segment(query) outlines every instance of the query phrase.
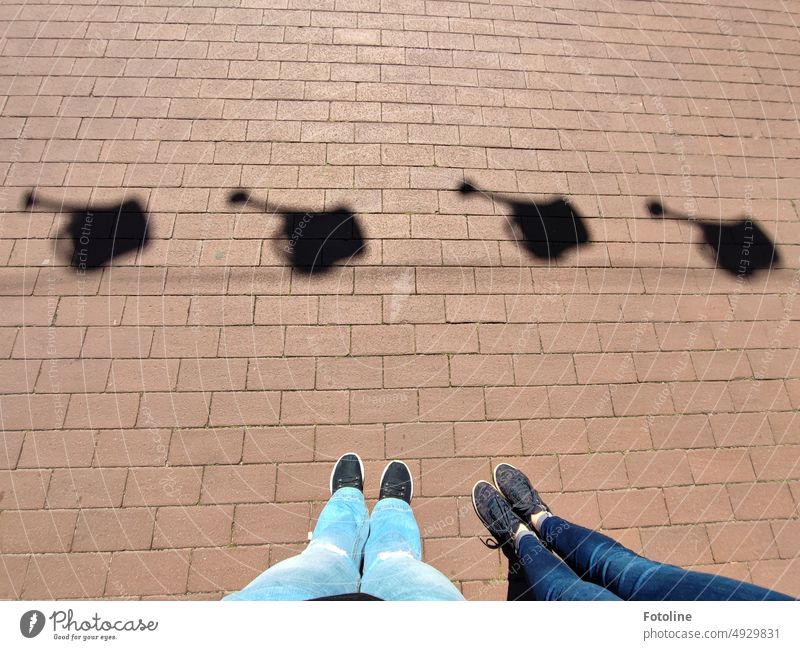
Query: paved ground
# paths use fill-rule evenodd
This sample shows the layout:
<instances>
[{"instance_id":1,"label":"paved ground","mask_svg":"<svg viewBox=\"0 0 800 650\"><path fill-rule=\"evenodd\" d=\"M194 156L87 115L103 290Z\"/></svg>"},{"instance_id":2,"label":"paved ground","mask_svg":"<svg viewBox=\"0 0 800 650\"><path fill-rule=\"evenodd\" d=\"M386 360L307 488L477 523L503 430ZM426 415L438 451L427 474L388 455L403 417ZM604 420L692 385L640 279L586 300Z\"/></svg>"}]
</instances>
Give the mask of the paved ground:
<instances>
[{"instance_id":1,"label":"paved ground","mask_svg":"<svg viewBox=\"0 0 800 650\"><path fill-rule=\"evenodd\" d=\"M654 558L730 575L800 595L800 298L799 144L796 102L800 76L799 12L767 0L662 1L206 0L86 4L7 1L0 8L2 32L0 283L0 469L0 596L6 598L219 597L301 548L323 502L332 459L353 448L366 458L370 496L386 458L406 458L416 474L418 516L427 560L447 573L470 599L505 598L507 564L484 545L467 494L502 458L526 468L559 514L606 532ZM42 203L29 212L22 204L33 186L38 197L97 210L132 199L149 217L150 244L100 269L69 268L68 216ZM302 213L341 206L354 212L366 244L364 254L311 274L292 269L281 217L227 201L231 189L252 187L254 200ZM751 215L777 244L781 262L750 278L715 268L697 224L650 218L644 203L653 196L672 209L728 221ZM513 206L490 192L509 192L519 203L564 195L584 221L590 241L551 260L530 254L513 227ZM484 192L465 195L455 191L466 178Z\"/></svg>"}]
</instances>

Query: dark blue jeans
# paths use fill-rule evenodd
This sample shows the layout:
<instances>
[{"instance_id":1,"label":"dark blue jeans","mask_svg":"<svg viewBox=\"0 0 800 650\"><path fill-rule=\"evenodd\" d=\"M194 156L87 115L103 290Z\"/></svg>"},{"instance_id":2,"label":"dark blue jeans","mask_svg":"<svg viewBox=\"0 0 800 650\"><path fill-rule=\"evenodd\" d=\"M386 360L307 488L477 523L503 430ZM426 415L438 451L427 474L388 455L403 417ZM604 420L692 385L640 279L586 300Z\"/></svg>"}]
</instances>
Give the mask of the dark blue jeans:
<instances>
[{"instance_id":1,"label":"dark blue jeans","mask_svg":"<svg viewBox=\"0 0 800 650\"><path fill-rule=\"evenodd\" d=\"M655 562L642 557L601 533L578 526L554 515L542 520L541 533L544 545L536 535L526 534L519 538L517 552L534 597L539 600L636 600L651 601L794 600L790 596L725 577L682 569L676 566ZM551 550L564 560L555 557Z\"/></svg>"}]
</instances>

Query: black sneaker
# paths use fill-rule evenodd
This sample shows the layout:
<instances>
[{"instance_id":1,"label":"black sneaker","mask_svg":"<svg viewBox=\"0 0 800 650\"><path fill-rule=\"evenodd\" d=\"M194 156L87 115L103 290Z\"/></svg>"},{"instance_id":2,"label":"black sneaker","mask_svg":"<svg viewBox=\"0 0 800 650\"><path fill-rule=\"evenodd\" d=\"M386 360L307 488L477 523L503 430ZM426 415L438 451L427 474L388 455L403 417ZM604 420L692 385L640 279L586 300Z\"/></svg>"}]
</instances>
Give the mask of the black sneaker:
<instances>
[{"instance_id":1,"label":"black sneaker","mask_svg":"<svg viewBox=\"0 0 800 650\"><path fill-rule=\"evenodd\" d=\"M486 481L480 481L475 484L472 493L472 502L478 516L497 542L497 546L504 546L512 541L521 524L527 528L523 521L512 509L504 497L498 492L496 488Z\"/></svg>"},{"instance_id":2,"label":"black sneaker","mask_svg":"<svg viewBox=\"0 0 800 650\"><path fill-rule=\"evenodd\" d=\"M532 486L526 475L518 469L507 463L501 463L495 467L494 474L495 484L517 515L528 523L531 516L540 512L550 512L549 508L543 501L538 493Z\"/></svg>"},{"instance_id":3,"label":"black sneaker","mask_svg":"<svg viewBox=\"0 0 800 650\"><path fill-rule=\"evenodd\" d=\"M385 468L381 477L380 486L379 499L392 498L401 499L410 505L413 493L413 480L408 466L403 461L392 461Z\"/></svg>"},{"instance_id":4,"label":"black sneaker","mask_svg":"<svg viewBox=\"0 0 800 650\"><path fill-rule=\"evenodd\" d=\"M363 487L364 467L361 459L356 453L347 453L340 457L337 461L332 471L330 479L330 489L332 494L337 490L343 487L352 487L357 489L363 491Z\"/></svg>"}]
</instances>

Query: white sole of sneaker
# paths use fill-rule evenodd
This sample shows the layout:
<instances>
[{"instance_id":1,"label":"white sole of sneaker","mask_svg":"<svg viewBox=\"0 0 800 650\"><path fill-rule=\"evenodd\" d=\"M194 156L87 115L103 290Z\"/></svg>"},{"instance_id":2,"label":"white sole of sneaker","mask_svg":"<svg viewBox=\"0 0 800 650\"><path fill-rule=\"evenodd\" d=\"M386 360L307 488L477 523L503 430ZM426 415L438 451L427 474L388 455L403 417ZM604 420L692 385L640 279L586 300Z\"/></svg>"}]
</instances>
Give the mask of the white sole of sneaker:
<instances>
[{"instance_id":1,"label":"white sole of sneaker","mask_svg":"<svg viewBox=\"0 0 800 650\"><path fill-rule=\"evenodd\" d=\"M470 494L472 504L476 514L481 522L488 528L488 524L483 518L480 513L475 502L475 490L479 484L485 483L496 490L497 488L493 485L487 481L482 479L475 483Z\"/></svg>"},{"instance_id":2,"label":"white sole of sneaker","mask_svg":"<svg viewBox=\"0 0 800 650\"><path fill-rule=\"evenodd\" d=\"M499 487L497 476L497 471L501 465L505 465L510 467L514 469L519 469L509 463L500 463L494 467L493 472L493 476L494 486L502 493Z\"/></svg>"}]
</instances>

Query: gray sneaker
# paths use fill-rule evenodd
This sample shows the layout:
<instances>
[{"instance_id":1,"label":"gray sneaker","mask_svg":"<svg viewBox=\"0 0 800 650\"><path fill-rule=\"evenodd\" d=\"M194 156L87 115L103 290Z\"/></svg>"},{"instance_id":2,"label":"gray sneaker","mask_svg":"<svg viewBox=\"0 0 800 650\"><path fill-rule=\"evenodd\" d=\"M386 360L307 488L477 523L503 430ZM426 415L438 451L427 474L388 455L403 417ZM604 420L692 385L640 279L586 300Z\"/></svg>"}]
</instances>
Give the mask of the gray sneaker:
<instances>
[{"instance_id":1,"label":"gray sneaker","mask_svg":"<svg viewBox=\"0 0 800 650\"><path fill-rule=\"evenodd\" d=\"M532 486L526 475L518 469L507 463L501 463L495 467L494 474L495 485L507 500L516 514L525 521L529 522L531 516L540 512L550 512L549 508L541 498L539 494Z\"/></svg>"},{"instance_id":2,"label":"gray sneaker","mask_svg":"<svg viewBox=\"0 0 800 650\"><path fill-rule=\"evenodd\" d=\"M503 547L512 542L518 529L522 526L527 527L524 521L514 512L506 499L499 493L495 487L486 481L481 480L476 483L472 492L472 502L477 515L496 541L496 545L492 545L490 540L483 543L491 548Z\"/></svg>"}]
</instances>

